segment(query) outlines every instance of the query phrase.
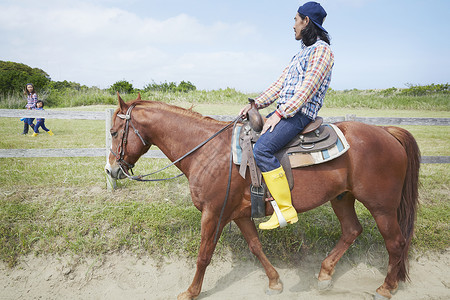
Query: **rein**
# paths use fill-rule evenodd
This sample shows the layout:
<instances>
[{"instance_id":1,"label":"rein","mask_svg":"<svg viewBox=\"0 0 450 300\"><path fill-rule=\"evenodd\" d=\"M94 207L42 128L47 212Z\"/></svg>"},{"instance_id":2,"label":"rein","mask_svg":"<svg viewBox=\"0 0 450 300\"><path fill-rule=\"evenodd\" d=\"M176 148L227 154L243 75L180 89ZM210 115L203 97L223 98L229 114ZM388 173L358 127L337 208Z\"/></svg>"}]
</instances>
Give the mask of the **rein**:
<instances>
[{"instance_id":1,"label":"rein","mask_svg":"<svg viewBox=\"0 0 450 300\"><path fill-rule=\"evenodd\" d=\"M174 165L193 153L200 148L227 129L232 125L235 126L235 124L242 118L238 117L236 119L229 123L221 129L207 139L179 158L168 165L158 170L144 175L132 176L128 177L133 180L140 181L158 181L174 179L183 176L184 174L182 173L173 177L164 179L141 179L144 177L150 176L162 171Z\"/></svg>"},{"instance_id":2,"label":"rein","mask_svg":"<svg viewBox=\"0 0 450 300\"><path fill-rule=\"evenodd\" d=\"M149 145L142 137L131 121L131 113L135 105L130 106L125 115L123 114L116 114L120 118L126 120L125 128L123 134L121 143L118 147L117 154L110 148L111 153L115 156L119 166L125 176L132 180L148 182L153 182L169 180L183 176L183 173L169 178L157 179L143 179L143 178L160 172L174 165L193 153L217 136L233 125L233 131L239 119L241 121L241 116L236 117L236 118L207 139L179 158L168 165L156 171L143 175L134 176L132 169L135 165L127 163L123 158L125 154L124 150L127 142L127 138L130 124L135 133L140 139L144 146ZM232 142L231 145L229 163L229 171L228 180L225 198L220 214L214 238L214 243L216 243L223 215L229 196L231 185L231 180L233 160ZM123 168L122 164L126 164L133 176L130 176Z\"/></svg>"},{"instance_id":3,"label":"rein","mask_svg":"<svg viewBox=\"0 0 450 300\"><path fill-rule=\"evenodd\" d=\"M127 110L126 114L117 114L118 117L126 121L121 143L118 147L117 154L110 148L110 152L115 156L119 166L123 173L128 178L132 180L147 182L153 182L164 181L168 180L175 179L184 175L183 172L177 175L169 178L155 179L142 179L145 177L153 175L158 173L174 165L193 153L214 138L230 127L231 125L236 126L236 124L241 118L240 116L236 118L210 137L192 149L181 157L174 161L168 165L156 171L143 175L134 175L132 169L134 165L127 162L123 158L125 154L124 151L127 142L127 138L130 124L135 133L140 139L144 146L149 145L142 137L131 121L131 113L135 105L131 105ZM129 175L123 168L122 164L126 165L133 175L133 176Z\"/></svg>"}]
</instances>

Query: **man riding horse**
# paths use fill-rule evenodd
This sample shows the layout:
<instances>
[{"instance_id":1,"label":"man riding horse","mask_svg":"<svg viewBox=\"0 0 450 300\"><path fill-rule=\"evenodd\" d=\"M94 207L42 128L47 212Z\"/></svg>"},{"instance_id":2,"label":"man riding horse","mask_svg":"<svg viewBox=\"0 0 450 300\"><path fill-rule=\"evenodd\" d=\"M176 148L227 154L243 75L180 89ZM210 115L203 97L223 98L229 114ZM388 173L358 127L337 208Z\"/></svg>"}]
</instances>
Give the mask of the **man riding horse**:
<instances>
[{"instance_id":1,"label":"man riding horse","mask_svg":"<svg viewBox=\"0 0 450 300\"><path fill-rule=\"evenodd\" d=\"M291 224L298 221L297 212L304 212L329 202L341 225L342 234L336 245L322 262L318 277L318 287L329 288L337 263L363 230L355 210L355 199L365 206L373 217L382 236L389 256L386 276L383 283L376 291L377 299L390 299L399 282L408 279L408 253L414 231L418 201L418 183L420 163L420 150L412 134L404 129L392 126L376 126L353 121L340 122L332 125L340 129L350 148L344 154L330 161L292 170L293 179L300 184L294 184L291 194L284 170L273 154L287 143L308 123L316 118L329 85L334 59L330 48L327 33L322 26L326 13L318 3L308 2L299 8L294 27L296 39L301 41L301 50L292 60L277 82L255 100L257 107L262 108L277 100L278 106L263 127L261 135L254 147L255 159L263 174L267 186L281 209L280 217L273 215L268 222L260 224L260 229L271 229L282 225L282 216ZM192 202L202 212L201 223L201 237L196 270L191 284L177 299L194 299L200 294L206 269L209 264L221 233L225 225L232 221L237 224L249 246L250 251L259 259L269 280L267 294L282 293L283 286L278 273L265 255L252 217L251 194L249 187L253 180L240 174L240 167L234 166L230 151L233 138L232 122L228 124L182 108L160 102L137 99L126 103L118 96L119 106L114 114L111 132L112 146L105 172L115 179L127 177L141 179L144 175L130 176L129 171L143 154L153 145L157 146L188 179ZM241 115L255 116L250 104L241 110ZM269 215L273 212L268 205L263 214Z\"/></svg>"},{"instance_id":2,"label":"man riding horse","mask_svg":"<svg viewBox=\"0 0 450 300\"><path fill-rule=\"evenodd\" d=\"M328 32L321 26L327 14L321 5L315 2L309 2L299 7L294 26L295 39L301 41L301 49L293 58L277 81L271 85L268 89L255 99L255 104L258 109L266 107L276 101L277 109L269 115L267 120L262 129L261 136L256 143L253 150L256 163L261 170L266 184L272 196L278 205L286 222L291 224L298 221L297 213L292 205L290 188L283 167L274 155L303 130L305 126L316 118L319 110L322 106L325 94L330 84L332 70L334 63L334 56L331 50ZM259 229L274 229L281 225L275 212L268 221L259 224ZM245 116L251 107L248 103L239 114Z\"/></svg>"}]
</instances>

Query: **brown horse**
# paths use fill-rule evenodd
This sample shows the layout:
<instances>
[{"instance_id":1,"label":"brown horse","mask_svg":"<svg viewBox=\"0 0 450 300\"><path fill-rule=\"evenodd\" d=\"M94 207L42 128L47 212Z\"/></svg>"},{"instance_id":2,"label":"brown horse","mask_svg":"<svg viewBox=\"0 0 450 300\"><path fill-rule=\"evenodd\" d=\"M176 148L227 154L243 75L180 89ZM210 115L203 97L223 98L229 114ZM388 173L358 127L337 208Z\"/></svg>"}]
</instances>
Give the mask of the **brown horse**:
<instances>
[{"instance_id":1,"label":"brown horse","mask_svg":"<svg viewBox=\"0 0 450 300\"><path fill-rule=\"evenodd\" d=\"M387 276L375 295L379 298L391 298L391 292L397 289L398 282L408 279L408 252L414 228L418 195L418 177L420 162L420 154L416 141L409 132L401 128L372 126L357 122L342 122L336 124L344 134L351 147L343 156L329 162L293 170L296 185L292 191L293 204L298 212L305 212L329 201L341 224L342 236L335 247L322 263L318 278L319 287L330 283L337 262L363 230L355 212L354 204L356 198L370 211L384 239L389 256ZM177 299L192 299L200 294L206 268L209 264L216 245L214 237L217 225L220 234L225 225L232 220L237 224L248 244L251 251L259 260L264 268L269 280L268 292L281 292L283 287L278 274L263 252L255 225L251 218L249 176L244 179L239 175L237 166L233 166L231 177L231 187L228 200L220 223L219 219L227 188L229 165L229 155L232 132L229 128L188 156L175 164L188 178L191 196L195 207L201 211L201 242L198 255L196 272L192 283L188 289L179 295ZM226 123L203 116L193 111L158 102L137 100L126 103L119 97L119 107L113 116L112 137L112 146L106 170L113 178L122 178L151 145L156 145L173 162L224 127ZM266 216L273 214L272 208L267 204Z\"/></svg>"}]
</instances>

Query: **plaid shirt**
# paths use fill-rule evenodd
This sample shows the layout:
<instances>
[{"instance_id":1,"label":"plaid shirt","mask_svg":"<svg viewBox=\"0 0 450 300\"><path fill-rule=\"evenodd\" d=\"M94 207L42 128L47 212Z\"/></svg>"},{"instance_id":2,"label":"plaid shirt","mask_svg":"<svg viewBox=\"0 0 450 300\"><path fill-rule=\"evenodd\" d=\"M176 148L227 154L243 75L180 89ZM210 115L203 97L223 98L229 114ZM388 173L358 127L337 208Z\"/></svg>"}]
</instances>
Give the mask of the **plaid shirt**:
<instances>
[{"instance_id":1,"label":"plaid shirt","mask_svg":"<svg viewBox=\"0 0 450 300\"><path fill-rule=\"evenodd\" d=\"M27 101L27 105L25 107L28 109L35 109L36 107L36 102L38 101L38 97L36 93L30 94L29 92L28 94Z\"/></svg>"},{"instance_id":2,"label":"plaid shirt","mask_svg":"<svg viewBox=\"0 0 450 300\"><path fill-rule=\"evenodd\" d=\"M268 106L277 100L277 114L283 118L288 118L294 116L299 110L311 119L315 119L319 110L322 106L324 97L330 83L332 70L334 63L334 56L329 45L319 39L316 43L308 47L301 43L301 51L293 57L289 65L283 72L279 79L273 84L268 89L255 99L256 104L258 108L263 108Z\"/></svg>"}]
</instances>

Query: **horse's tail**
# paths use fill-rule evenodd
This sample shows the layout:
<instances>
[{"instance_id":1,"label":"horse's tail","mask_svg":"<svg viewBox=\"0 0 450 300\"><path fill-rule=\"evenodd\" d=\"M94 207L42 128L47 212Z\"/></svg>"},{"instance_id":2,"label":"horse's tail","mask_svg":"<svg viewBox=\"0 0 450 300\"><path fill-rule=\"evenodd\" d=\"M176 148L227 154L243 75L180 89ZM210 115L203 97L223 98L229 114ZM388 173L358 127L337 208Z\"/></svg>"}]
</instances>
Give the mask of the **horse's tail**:
<instances>
[{"instance_id":1,"label":"horse's tail","mask_svg":"<svg viewBox=\"0 0 450 300\"><path fill-rule=\"evenodd\" d=\"M402 195L400 205L397 210L397 219L406 242L399 265L400 267L398 275L398 279L404 281L409 280L408 271L408 252L412 237L413 237L418 201L419 170L420 166L420 151L416 141L410 132L404 129L397 127L390 126L384 128L401 143L405 150L407 155L407 167L405 179L403 184Z\"/></svg>"}]
</instances>

